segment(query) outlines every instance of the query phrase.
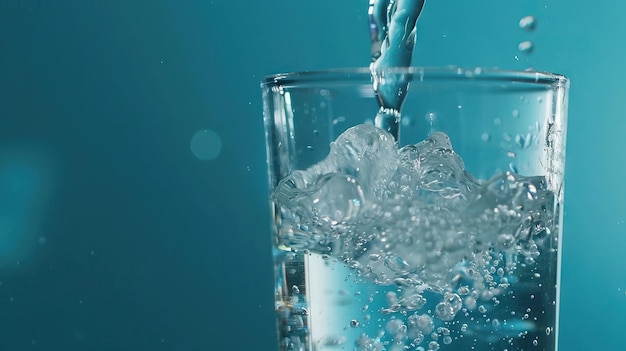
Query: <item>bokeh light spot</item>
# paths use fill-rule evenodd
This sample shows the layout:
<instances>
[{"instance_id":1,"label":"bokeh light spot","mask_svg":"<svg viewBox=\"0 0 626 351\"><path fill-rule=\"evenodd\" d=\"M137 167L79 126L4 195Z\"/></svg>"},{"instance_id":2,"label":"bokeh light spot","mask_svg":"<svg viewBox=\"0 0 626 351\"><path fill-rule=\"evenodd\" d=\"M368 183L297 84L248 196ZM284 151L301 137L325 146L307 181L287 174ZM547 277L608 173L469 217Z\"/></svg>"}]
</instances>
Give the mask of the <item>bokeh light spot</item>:
<instances>
[{"instance_id":1,"label":"bokeh light spot","mask_svg":"<svg viewBox=\"0 0 626 351\"><path fill-rule=\"evenodd\" d=\"M195 157L201 160L206 161L212 160L216 158L219 154L221 150L222 144L221 138L219 136L216 132L210 129L204 129L196 132L193 136L191 140L190 146L191 150Z\"/></svg>"}]
</instances>

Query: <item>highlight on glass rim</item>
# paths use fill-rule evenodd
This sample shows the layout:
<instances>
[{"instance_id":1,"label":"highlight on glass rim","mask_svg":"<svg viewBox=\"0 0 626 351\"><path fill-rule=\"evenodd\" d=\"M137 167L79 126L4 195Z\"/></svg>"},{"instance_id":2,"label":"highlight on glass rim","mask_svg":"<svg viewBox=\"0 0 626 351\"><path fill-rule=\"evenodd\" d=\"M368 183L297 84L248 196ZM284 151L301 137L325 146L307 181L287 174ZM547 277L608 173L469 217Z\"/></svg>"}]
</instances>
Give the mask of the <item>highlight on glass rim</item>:
<instances>
[{"instance_id":1,"label":"highlight on glass rim","mask_svg":"<svg viewBox=\"0 0 626 351\"><path fill-rule=\"evenodd\" d=\"M367 7L372 53L368 68L280 74L264 78L262 83L270 188L278 350L285 351L353 350L358 351L450 350L487 351L558 350L558 317L568 80L564 76L548 73L448 67L438 68L411 67L419 17L428 15L424 0L370 0ZM519 28L532 32L537 21L530 15L519 20ZM532 51L532 43L520 43L520 52Z\"/></svg>"}]
</instances>

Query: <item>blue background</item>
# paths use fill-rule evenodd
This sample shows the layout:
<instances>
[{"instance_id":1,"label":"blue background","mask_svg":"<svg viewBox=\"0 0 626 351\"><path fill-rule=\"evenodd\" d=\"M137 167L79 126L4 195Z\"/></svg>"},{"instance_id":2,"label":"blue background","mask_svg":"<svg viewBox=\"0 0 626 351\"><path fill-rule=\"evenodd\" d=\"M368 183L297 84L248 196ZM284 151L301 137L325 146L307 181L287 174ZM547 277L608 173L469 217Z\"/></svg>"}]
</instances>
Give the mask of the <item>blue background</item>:
<instances>
[{"instance_id":1,"label":"blue background","mask_svg":"<svg viewBox=\"0 0 626 351\"><path fill-rule=\"evenodd\" d=\"M259 83L262 75L286 71L362 66L369 62L369 42L366 20L367 1L215 0L7 0L0 2L0 350L273 350L275 342L265 159ZM477 66L523 69L530 67L566 74L571 78L561 310L561 350L621 350L626 340L623 328L626 311L625 210L626 188L623 184L626 121L623 117L626 75L623 19L626 3L604 0L594 2L563 0L441 0L427 1L420 23L415 64ZM202 161L189 148L193 134L207 128L219 134L222 149L214 160ZM533 14L539 23L532 33L518 28L519 19ZM529 56L518 52L517 43L532 39L536 49Z\"/></svg>"}]
</instances>

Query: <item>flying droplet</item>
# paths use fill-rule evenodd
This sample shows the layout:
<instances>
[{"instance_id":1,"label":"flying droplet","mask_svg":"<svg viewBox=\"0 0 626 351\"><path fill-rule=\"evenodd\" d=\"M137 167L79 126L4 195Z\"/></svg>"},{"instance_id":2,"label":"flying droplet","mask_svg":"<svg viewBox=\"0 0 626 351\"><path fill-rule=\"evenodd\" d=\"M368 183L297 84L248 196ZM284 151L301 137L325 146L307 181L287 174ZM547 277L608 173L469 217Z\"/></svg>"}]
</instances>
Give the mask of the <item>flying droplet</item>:
<instances>
[{"instance_id":1,"label":"flying droplet","mask_svg":"<svg viewBox=\"0 0 626 351\"><path fill-rule=\"evenodd\" d=\"M529 54L533 51L534 47L533 43L530 41L523 41L518 44L518 50L523 53L525 54Z\"/></svg>"},{"instance_id":2,"label":"flying droplet","mask_svg":"<svg viewBox=\"0 0 626 351\"><path fill-rule=\"evenodd\" d=\"M519 27L522 29L526 31L533 31L536 27L537 22L535 17L533 16L527 16L520 19L519 23Z\"/></svg>"}]
</instances>

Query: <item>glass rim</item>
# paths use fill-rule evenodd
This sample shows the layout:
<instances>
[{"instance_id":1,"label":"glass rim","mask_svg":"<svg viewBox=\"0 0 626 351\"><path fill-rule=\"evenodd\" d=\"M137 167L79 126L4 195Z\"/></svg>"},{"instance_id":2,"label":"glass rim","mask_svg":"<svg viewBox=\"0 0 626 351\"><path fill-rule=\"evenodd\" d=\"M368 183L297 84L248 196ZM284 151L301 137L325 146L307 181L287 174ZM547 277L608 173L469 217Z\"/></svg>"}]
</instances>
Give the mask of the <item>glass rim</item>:
<instances>
[{"instance_id":1,"label":"glass rim","mask_svg":"<svg viewBox=\"0 0 626 351\"><path fill-rule=\"evenodd\" d=\"M542 71L527 70L523 71L479 67L471 68L465 68L457 66L433 67L424 67L413 66L409 67L392 67L377 72L380 76L389 75L419 75L419 81L430 82L443 81L480 82L501 82L530 84L544 86L553 86L565 88L569 88L569 79L564 75ZM371 80L372 72L369 67L355 67L351 68L342 68L281 73L264 76L261 81L261 86L268 86L298 84L308 83L313 84L347 81Z\"/></svg>"}]
</instances>

